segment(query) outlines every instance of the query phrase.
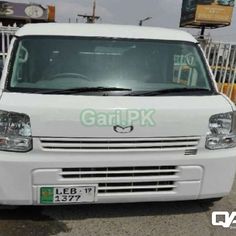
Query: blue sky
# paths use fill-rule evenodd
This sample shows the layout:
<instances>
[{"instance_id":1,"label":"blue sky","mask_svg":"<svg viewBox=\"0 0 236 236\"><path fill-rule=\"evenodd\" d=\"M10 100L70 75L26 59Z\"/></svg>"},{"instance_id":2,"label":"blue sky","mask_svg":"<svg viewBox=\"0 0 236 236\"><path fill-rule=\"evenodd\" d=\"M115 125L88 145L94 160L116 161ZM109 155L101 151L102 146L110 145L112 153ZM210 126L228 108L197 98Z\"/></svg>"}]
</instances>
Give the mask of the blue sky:
<instances>
[{"instance_id":1,"label":"blue sky","mask_svg":"<svg viewBox=\"0 0 236 236\"><path fill-rule=\"evenodd\" d=\"M173 28L178 28L180 16L182 0L97 0L97 14L102 17L101 23L126 24L137 25L139 20L148 16L154 17L149 21L144 24L150 26L155 26ZM25 0L12 0L12 2L36 2L42 4L52 4L56 5L57 15L57 21L62 22L68 22L69 17L74 22L78 13L91 13L92 9L92 0L37 0L31 1ZM216 40L227 41L231 41L236 42L236 9L235 9L232 23L230 27L226 27L221 29L217 29L208 31ZM186 29L184 30L191 31L194 35L199 31Z\"/></svg>"}]
</instances>

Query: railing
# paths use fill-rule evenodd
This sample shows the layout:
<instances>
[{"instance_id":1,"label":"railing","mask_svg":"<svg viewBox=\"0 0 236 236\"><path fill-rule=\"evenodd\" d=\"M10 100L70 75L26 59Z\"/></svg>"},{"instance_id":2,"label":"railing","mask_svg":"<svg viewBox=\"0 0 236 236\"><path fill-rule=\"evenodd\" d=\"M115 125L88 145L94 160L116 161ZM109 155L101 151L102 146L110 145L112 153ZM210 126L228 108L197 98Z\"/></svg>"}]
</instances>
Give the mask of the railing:
<instances>
[{"instance_id":1,"label":"railing","mask_svg":"<svg viewBox=\"0 0 236 236\"><path fill-rule=\"evenodd\" d=\"M236 43L232 43L214 42L211 40L206 40L202 45L206 55L208 61L212 69L215 79L218 84L219 91L227 95L230 99L236 103Z\"/></svg>"},{"instance_id":2,"label":"railing","mask_svg":"<svg viewBox=\"0 0 236 236\"><path fill-rule=\"evenodd\" d=\"M0 26L1 41L0 46L0 57L4 65L6 59L7 53L10 43L11 40L13 36L18 28L17 27L13 27L9 26L9 27Z\"/></svg>"}]
</instances>

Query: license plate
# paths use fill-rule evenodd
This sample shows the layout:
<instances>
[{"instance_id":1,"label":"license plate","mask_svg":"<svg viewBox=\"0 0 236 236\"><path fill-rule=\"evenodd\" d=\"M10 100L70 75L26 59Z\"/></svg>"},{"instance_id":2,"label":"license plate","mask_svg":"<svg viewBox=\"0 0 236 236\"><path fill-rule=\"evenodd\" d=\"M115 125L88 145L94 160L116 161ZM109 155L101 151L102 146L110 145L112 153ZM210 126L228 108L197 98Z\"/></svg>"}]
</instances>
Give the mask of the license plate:
<instances>
[{"instance_id":1,"label":"license plate","mask_svg":"<svg viewBox=\"0 0 236 236\"><path fill-rule=\"evenodd\" d=\"M74 186L72 187L41 187L40 190L40 204L66 204L75 203L90 202L94 202L95 200L96 190L96 186Z\"/></svg>"}]
</instances>

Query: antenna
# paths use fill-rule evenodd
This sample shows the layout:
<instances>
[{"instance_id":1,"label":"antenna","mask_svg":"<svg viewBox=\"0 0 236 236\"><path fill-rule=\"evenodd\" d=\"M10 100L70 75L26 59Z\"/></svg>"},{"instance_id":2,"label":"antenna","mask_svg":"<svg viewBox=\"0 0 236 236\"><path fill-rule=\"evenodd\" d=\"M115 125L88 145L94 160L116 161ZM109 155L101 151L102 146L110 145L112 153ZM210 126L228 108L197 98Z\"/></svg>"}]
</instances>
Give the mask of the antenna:
<instances>
[{"instance_id":1,"label":"antenna","mask_svg":"<svg viewBox=\"0 0 236 236\"><path fill-rule=\"evenodd\" d=\"M147 17L145 18L140 20L139 22L139 26L143 26L143 22L147 21L152 19L152 17Z\"/></svg>"}]
</instances>

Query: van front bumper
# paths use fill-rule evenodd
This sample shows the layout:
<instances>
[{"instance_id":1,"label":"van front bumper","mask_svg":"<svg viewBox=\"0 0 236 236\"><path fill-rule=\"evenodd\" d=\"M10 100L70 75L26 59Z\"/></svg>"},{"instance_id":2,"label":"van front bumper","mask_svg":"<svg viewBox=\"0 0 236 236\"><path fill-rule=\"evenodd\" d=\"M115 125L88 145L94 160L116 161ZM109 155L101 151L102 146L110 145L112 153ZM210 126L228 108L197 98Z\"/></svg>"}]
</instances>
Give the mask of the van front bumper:
<instances>
[{"instance_id":1,"label":"van front bumper","mask_svg":"<svg viewBox=\"0 0 236 236\"><path fill-rule=\"evenodd\" d=\"M236 163L236 149L221 150L213 151L202 149L195 155L186 156L181 152L157 152L153 151L141 152L76 152L72 153L60 152L47 152L40 150L34 150L28 153L22 153L0 152L0 204L7 205L39 205L38 192L40 187L47 186L81 186L92 185L97 186L97 194L94 203L142 202L155 201L167 201L190 200L222 197L230 193L234 179ZM169 185L163 190L153 189L154 183L158 184ZM78 175L77 171L92 171L97 174ZM68 171L72 172L71 175L65 176L64 174ZM113 175L115 171L119 171L119 174ZM154 169L154 174L149 172ZM153 186L150 190L148 186Z\"/></svg>"}]
</instances>

